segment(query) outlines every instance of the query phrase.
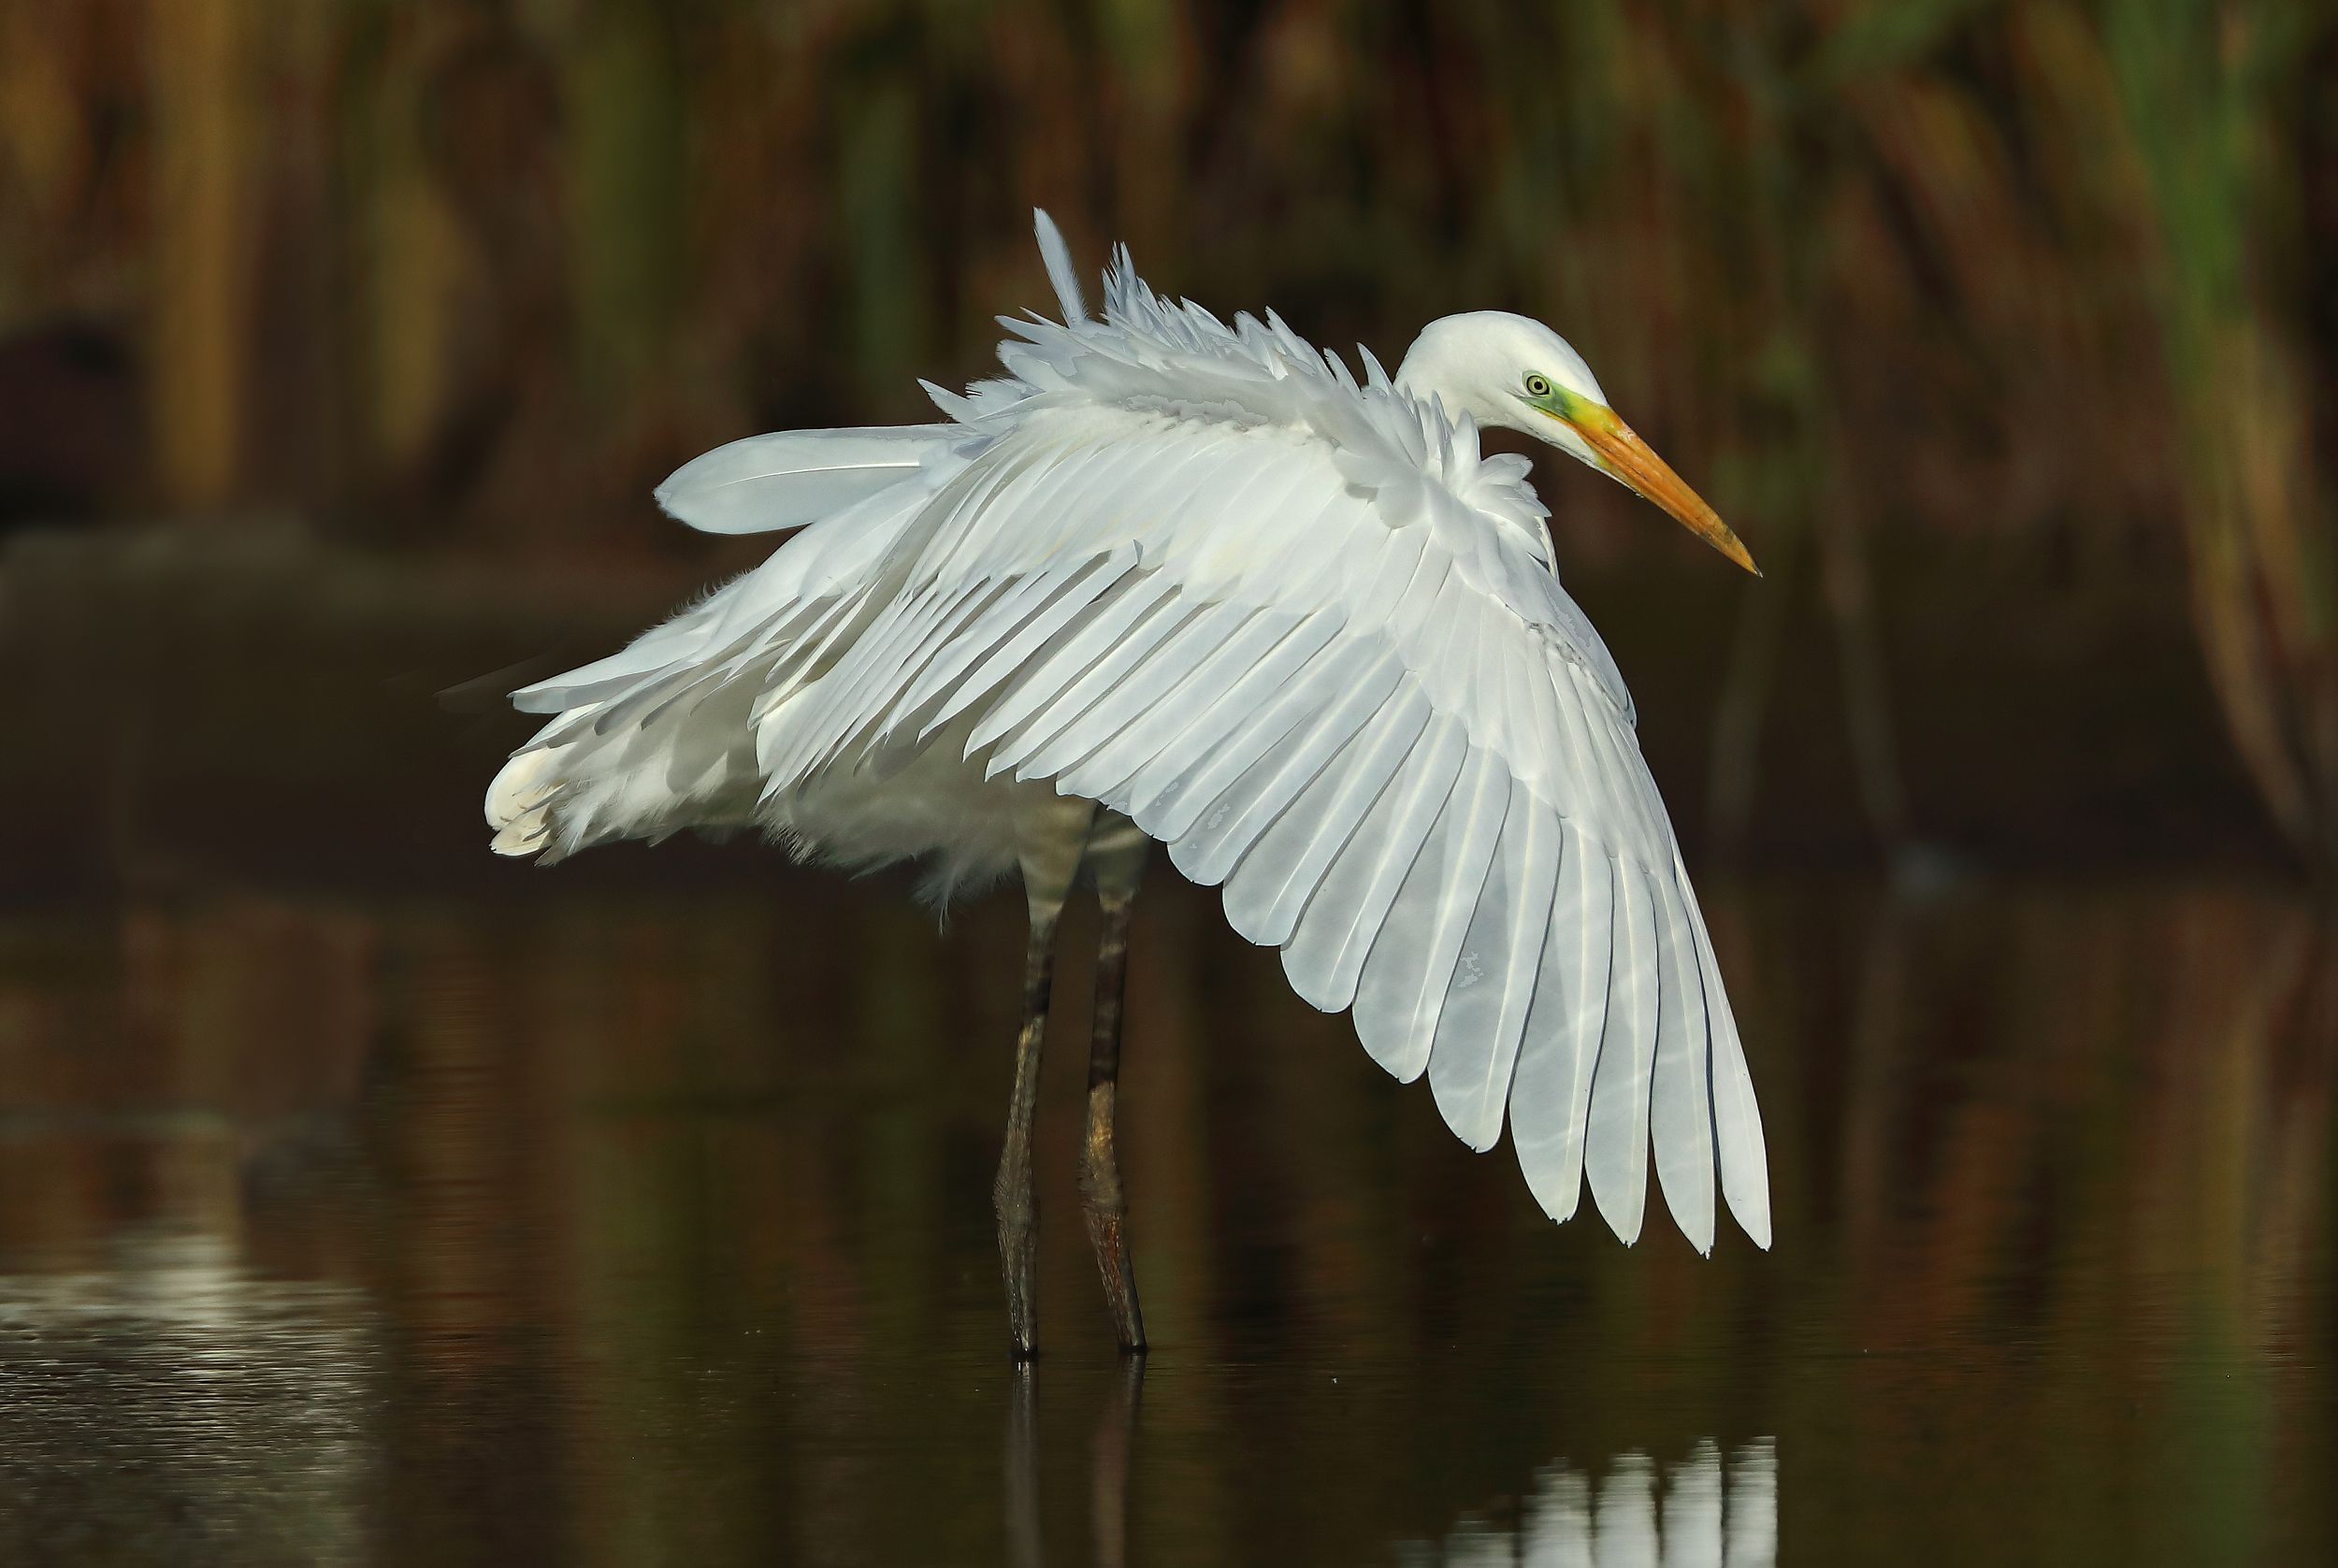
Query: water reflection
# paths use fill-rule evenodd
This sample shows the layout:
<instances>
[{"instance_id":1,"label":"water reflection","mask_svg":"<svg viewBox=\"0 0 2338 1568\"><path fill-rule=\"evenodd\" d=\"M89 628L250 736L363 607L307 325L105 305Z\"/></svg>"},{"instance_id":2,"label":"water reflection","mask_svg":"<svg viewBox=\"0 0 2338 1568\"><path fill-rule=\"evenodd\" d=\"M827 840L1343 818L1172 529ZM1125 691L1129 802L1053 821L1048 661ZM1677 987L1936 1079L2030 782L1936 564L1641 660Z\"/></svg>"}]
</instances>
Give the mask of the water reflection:
<instances>
[{"instance_id":1,"label":"water reflection","mask_svg":"<svg viewBox=\"0 0 2338 1568\"><path fill-rule=\"evenodd\" d=\"M14 1561L105 1561L244 1564L357 1562L367 1557L367 1502L375 1453L369 1395L379 1370L372 1325L356 1294L342 1287L253 1280L241 1273L218 1237L134 1233L117 1239L110 1266L101 1271L0 1276L0 1559Z\"/></svg>"},{"instance_id":2,"label":"water reflection","mask_svg":"<svg viewBox=\"0 0 2338 1568\"><path fill-rule=\"evenodd\" d=\"M1168 884L1144 913L1132 986L1126 1155L1156 1347L1139 1383L1114 1356L1073 1201L1080 1052L1057 1050L1040 1136L1046 1361L1021 1379L1003 1361L987 1187L1005 1087L1018 928L1010 908L972 910L941 937L889 887L787 879L774 895L575 891L532 876L502 902L310 900L227 895L0 922L0 1540L37 1561L65 1529L108 1529L121 1562L360 1556L380 1562L1377 1561L1581 1557L1749 1561L1782 1529L1796 1554L1859 1561L2302 1561L2338 1556L2330 1126L2338 999L2331 935L2303 905L2239 887L2006 889L1912 906L1856 887L1716 887L1713 922L1754 1046L1777 1159L1778 1250L1724 1245L1708 1263L1660 1229L1636 1249L1539 1219L1508 1158L1460 1151L1424 1097L1391 1085L1195 895Z\"/></svg>"},{"instance_id":3,"label":"water reflection","mask_svg":"<svg viewBox=\"0 0 2338 1568\"><path fill-rule=\"evenodd\" d=\"M1522 1562L1533 1568L1772 1568L1778 1558L1778 1469L1775 1442L1765 1437L1737 1448L1725 1470L1720 1445L1709 1438L1697 1441L1680 1462L1660 1467L1638 1450L1612 1455L1595 1477L1560 1460L1537 1469L1525 1494L1502 1507L1462 1516L1439 1542L1398 1541L1391 1550L1402 1568L1470 1568ZM1049 1476L1036 1424L1037 1366L1020 1365L1008 1376L1003 1497L1008 1561L1016 1568L1037 1568L1047 1561L1041 1500L1049 1483L1084 1491L1090 1511L1089 1551L1069 1559L1117 1568L1128 1561L1133 1446L1147 1358L1125 1358L1100 1403L1081 1473Z\"/></svg>"},{"instance_id":4,"label":"water reflection","mask_svg":"<svg viewBox=\"0 0 2338 1568\"><path fill-rule=\"evenodd\" d=\"M1520 1562L1534 1568L1768 1568L1778 1558L1778 1471L1774 1443L1763 1439L1735 1452L1725 1474L1720 1446L1710 1439L1699 1442L1683 1461L1661 1470L1643 1454L1629 1451L1611 1458L1597 1482L1575 1468L1557 1462L1539 1473L1533 1492L1520 1503L1514 1527L1474 1517L1464 1518L1439 1544L1407 1544L1396 1555L1406 1568L1486 1568Z\"/></svg>"},{"instance_id":5,"label":"water reflection","mask_svg":"<svg viewBox=\"0 0 2338 1568\"><path fill-rule=\"evenodd\" d=\"M1147 1357L1125 1355L1090 1438L1087 1489L1091 1514L1091 1549L1087 1559L1104 1568L1118 1568L1128 1561L1128 1501L1134 1438ZM1007 1378L1009 1406L1004 1489L1009 1561L1018 1568L1032 1568L1046 1561L1040 1505L1043 1466L1036 1423L1037 1367L1028 1363L1015 1367Z\"/></svg>"}]
</instances>

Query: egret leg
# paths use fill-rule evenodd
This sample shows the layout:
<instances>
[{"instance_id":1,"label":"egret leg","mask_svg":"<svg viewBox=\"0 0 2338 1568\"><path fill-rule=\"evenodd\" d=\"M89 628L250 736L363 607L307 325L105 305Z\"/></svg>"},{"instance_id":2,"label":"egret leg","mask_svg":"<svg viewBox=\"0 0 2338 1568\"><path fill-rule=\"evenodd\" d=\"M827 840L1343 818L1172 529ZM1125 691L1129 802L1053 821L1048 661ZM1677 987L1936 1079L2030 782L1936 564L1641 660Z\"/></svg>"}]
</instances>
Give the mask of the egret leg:
<instances>
[{"instance_id":1,"label":"egret leg","mask_svg":"<svg viewBox=\"0 0 2338 1568\"><path fill-rule=\"evenodd\" d=\"M1043 1046L1051 989L1053 940L1061 901L1046 907L1033 898L1023 989L1023 1018L1017 1041L1013 1088L1003 1144L993 1193L1013 1355L1018 1360L1035 1357L1037 1202L1032 1188L1032 1129L1038 1091Z\"/></svg>"},{"instance_id":2,"label":"egret leg","mask_svg":"<svg viewBox=\"0 0 2338 1568\"><path fill-rule=\"evenodd\" d=\"M1021 1022L1007 1125L993 1193L1013 1357L1025 1361L1035 1356L1037 1204L1032 1186L1032 1130L1052 978L1053 951L1057 923L1079 866L1088 828L1090 808L1083 802L1062 802L1078 808L1076 816L1059 813L1026 825L1021 856L1030 922Z\"/></svg>"},{"instance_id":3,"label":"egret leg","mask_svg":"<svg viewBox=\"0 0 2338 1568\"><path fill-rule=\"evenodd\" d=\"M1087 861L1097 886L1101 913L1086 1121L1080 1169L1080 1186L1087 1228L1122 1351L1140 1354L1146 1347L1143 1321L1125 1236L1127 1208L1117 1153L1116 1114L1130 916L1151 842L1132 822L1115 812L1100 814L1089 839Z\"/></svg>"}]
</instances>

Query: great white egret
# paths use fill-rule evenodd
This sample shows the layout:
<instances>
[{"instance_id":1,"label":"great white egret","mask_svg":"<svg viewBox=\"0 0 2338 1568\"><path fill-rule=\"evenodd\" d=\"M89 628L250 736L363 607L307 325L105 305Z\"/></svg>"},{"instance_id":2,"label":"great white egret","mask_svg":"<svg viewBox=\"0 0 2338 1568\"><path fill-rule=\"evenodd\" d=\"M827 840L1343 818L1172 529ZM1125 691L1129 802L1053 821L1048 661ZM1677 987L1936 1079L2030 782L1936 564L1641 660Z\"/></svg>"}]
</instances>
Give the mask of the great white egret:
<instances>
[{"instance_id":1,"label":"great white egret","mask_svg":"<svg viewBox=\"0 0 2338 1568\"><path fill-rule=\"evenodd\" d=\"M498 852L553 860L595 843L696 829L764 828L801 854L858 866L920 859L938 897L1020 870L1031 915L1024 1014L995 1201L1014 1352L1035 1350L1031 1132L1058 913L1084 875L1104 913L1081 1181L1088 1227L1123 1347L1143 1346L1113 1131L1128 912L1152 840L1196 883L1223 885L1226 918L1249 942L1278 947L1295 992L1322 1011L1351 1009L1364 1048L1400 1081L1426 1074L1451 1130L1482 1152L1508 1123L1527 1184L1554 1220L1573 1215L1585 1179L1608 1224L1628 1244L1641 1230L1650 1149L1672 1216L1700 1253L1713 1244L1715 1179L1742 1229L1767 1247L1771 1223L1760 1115L1713 953L1611 656L1560 583L1524 457L1479 453L1480 427L1522 430L1620 480L1752 571L1733 533L1616 415L1581 356L1545 325L1502 311L1451 315L1424 328L1393 378L1364 350L1362 379L1284 324L1160 299L1118 250L1093 320L1061 235L1041 211L1037 236L1064 320L1004 318L1003 375L957 394L925 383L945 419L922 425L769 434L726 444L683 467L656 494L672 516L716 534L802 530L759 566L609 657L514 693L519 709L556 715L495 778L485 801Z\"/></svg>"}]
</instances>

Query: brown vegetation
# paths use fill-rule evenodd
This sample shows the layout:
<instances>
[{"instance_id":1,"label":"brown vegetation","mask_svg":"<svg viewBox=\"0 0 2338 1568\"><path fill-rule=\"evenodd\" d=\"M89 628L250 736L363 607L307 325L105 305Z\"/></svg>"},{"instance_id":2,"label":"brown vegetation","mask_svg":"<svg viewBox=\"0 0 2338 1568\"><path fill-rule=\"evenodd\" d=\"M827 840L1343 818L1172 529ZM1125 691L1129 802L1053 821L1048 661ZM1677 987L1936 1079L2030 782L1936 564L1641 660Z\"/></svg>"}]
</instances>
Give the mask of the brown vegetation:
<instances>
[{"instance_id":1,"label":"brown vegetation","mask_svg":"<svg viewBox=\"0 0 2338 1568\"><path fill-rule=\"evenodd\" d=\"M1581 345L1622 406L1743 528L1776 581L1745 605L1711 741L1712 815L1725 836L1745 832L1789 626L1813 598L1831 634L1855 797L1885 837L1916 829L1892 695L1898 595L1937 593L1965 605L1960 635L1980 640L2008 619L2068 618L2139 579L2180 591L2231 741L2283 833L2312 856L2338 855L2338 525L2328 463L2338 341L2329 258L2338 247L2338 127L2329 91L2338 24L2303 0L1690 0L1233 5L1131 0L1106 7L787 0L523 6L482 0L318 6L278 0L7 0L0 36L0 334L95 332L131 356L135 395L91 396L78 501L198 517L292 511L328 538L509 556L541 574L700 548L653 524L641 496L671 462L749 428L910 415L915 376L976 373L996 309L1040 299L1024 209L1049 203L1089 255L1120 236L1164 284L1229 308L1272 301L1316 336L1395 350L1418 322L1451 308L1503 303L1547 316ZM1564 555L1587 579L1657 538L1611 494L1562 482ZM54 436L36 462L0 429L0 469L40 468L55 509ZM2097 679L2122 679L2118 647L2090 651Z\"/></svg>"}]
</instances>

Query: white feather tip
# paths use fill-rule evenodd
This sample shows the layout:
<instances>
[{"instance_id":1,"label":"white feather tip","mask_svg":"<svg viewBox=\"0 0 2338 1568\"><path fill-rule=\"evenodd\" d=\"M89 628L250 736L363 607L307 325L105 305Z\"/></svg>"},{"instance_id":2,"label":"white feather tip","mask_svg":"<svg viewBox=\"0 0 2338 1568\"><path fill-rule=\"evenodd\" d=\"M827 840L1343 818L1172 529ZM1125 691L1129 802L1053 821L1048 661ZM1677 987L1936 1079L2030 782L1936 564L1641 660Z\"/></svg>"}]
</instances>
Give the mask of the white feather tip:
<instances>
[{"instance_id":1,"label":"white feather tip","mask_svg":"<svg viewBox=\"0 0 2338 1568\"><path fill-rule=\"evenodd\" d=\"M1058 226L1045 209L1033 208L1034 230L1050 281L1058 296L1066 325L1086 320L1086 310L1081 288L1067 245Z\"/></svg>"}]
</instances>

